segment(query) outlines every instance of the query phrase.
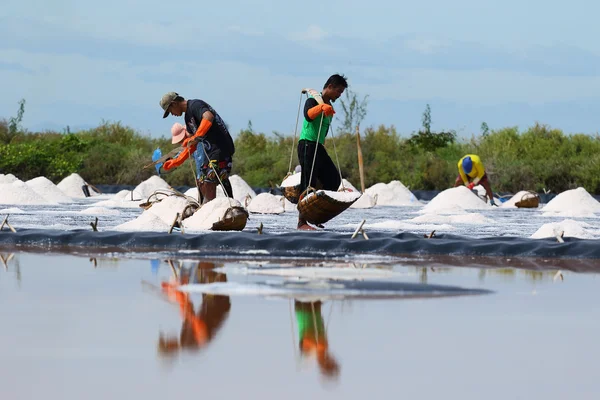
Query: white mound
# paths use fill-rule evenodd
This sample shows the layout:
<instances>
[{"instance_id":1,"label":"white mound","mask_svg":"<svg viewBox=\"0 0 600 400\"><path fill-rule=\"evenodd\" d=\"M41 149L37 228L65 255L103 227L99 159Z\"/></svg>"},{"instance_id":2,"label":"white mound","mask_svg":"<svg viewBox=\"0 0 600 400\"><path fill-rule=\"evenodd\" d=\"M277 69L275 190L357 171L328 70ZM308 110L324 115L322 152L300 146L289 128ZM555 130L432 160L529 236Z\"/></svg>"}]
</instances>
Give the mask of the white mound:
<instances>
[{"instance_id":1,"label":"white mound","mask_svg":"<svg viewBox=\"0 0 600 400\"><path fill-rule=\"evenodd\" d=\"M17 180L11 183L0 184L0 204L22 205L26 204L31 205L39 205L58 204L55 202L50 202L36 192L24 182L19 180Z\"/></svg>"},{"instance_id":2,"label":"white mound","mask_svg":"<svg viewBox=\"0 0 600 400\"><path fill-rule=\"evenodd\" d=\"M209 230L212 228L213 224L221 220L225 215L225 213L230 206L241 206L240 202L234 199L229 199L225 197L217 197L204 205L190 217L183 221L184 228L187 230Z\"/></svg>"},{"instance_id":3,"label":"white mound","mask_svg":"<svg viewBox=\"0 0 600 400\"><path fill-rule=\"evenodd\" d=\"M451 224L488 224L496 222L478 213L467 213L456 215L441 215L437 213L433 214L425 214L414 218L407 221L407 222L420 223Z\"/></svg>"},{"instance_id":4,"label":"white mound","mask_svg":"<svg viewBox=\"0 0 600 400\"><path fill-rule=\"evenodd\" d=\"M170 226L175 219L177 213L181 214L188 203L184 198L177 196L169 196L164 198L159 202L154 203L151 207L143 212L149 212L157 216L164 222Z\"/></svg>"},{"instance_id":5,"label":"white mound","mask_svg":"<svg viewBox=\"0 0 600 400\"><path fill-rule=\"evenodd\" d=\"M335 200L346 203L355 201L357 199L361 196L361 192L340 192L334 191L320 190L316 193L323 193ZM307 199L315 195L315 192L311 192L304 198Z\"/></svg>"},{"instance_id":6,"label":"white mound","mask_svg":"<svg viewBox=\"0 0 600 400\"><path fill-rule=\"evenodd\" d=\"M438 210L446 210L450 207L458 206L464 209L488 209L492 207L485 202L467 188L463 186L456 187L444 190L431 200L423 209L424 212L429 213L437 213Z\"/></svg>"},{"instance_id":7,"label":"white mound","mask_svg":"<svg viewBox=\"0 0 600 400\"><path fill-rule=\"evenodd\" d=\"M14 182L18 180L14 175L10 174L4 175L5 174L0 174L0 184L9 184Z\"/></svg>"},{"instance_id":8,"label":"white mound","mask_svg":"<svg viewBox=\"0 0 600 400\"><path fill-rule=\"evenodd\" d=\"M232 187L233 195L236 200L241 203L245 203L246 197L250 196L251 199L257 196L252 188L238 175L232 175L229 179ZM217 187L217 197L226 197L220 184Z\"/></svg>"},{"instance_id":9,"label":"white mound","mask_svg":"<svg viewBox=\"0 0 600 400\"><path fill-rule=\"evenodd\" d=\"M522 200L535 197L533 194L527 191L519 191L519 192L510 198L510 199L503 203L497 203L503 208L517 208L516 203Z\"/></svg>"},{"instance_id":10,"label":"white mound","mask_svg":"<svg viewBox=\"0 0 600 400\"><path fill-rule=\"evenodd\" d=\"M129 190L121 190L113 196L111 200L120 201L135 201L137 202L142 200L145 201L147 200L147 196L145 199L144 197L141 193L137 192L134 189L133 191Z\"/></svg>"},{"instance_id":11,"label":"white mound","mask_svg":"<svg viewBox=\"0 0 600 400\"><path fill-rule=\"evenodd\" d=\"M145 211L137 218L117 226L114 229L118 231L138 231L161 232L168 232L170 225L161 220L162 219L152 213Z\"/></svg>"},{"instance_id":12,"label":"white mound","mask_svg":"<svg viewBox=\"0 0 600 400\"><path fill-rule=\"evenodd\" d=\"M157 175L153 175L138 185L133 191L140 194L145 201L149 196L157 190L162 189L169 189L170 185L165 181Z\"/></svg>"},{"instance_id":13,"label":"white mound","mask_svg":"<svg viewBox=\"0 0 600 400\"><path fill-rule=\"evenodd\" d=\"M107 200L104 200L93 203L92 206L101 207L126 208L139 208L139 204L146 201L147 198L143 198L140 194L134 191L126 190L122 190L117 193L111 198Z\"/></svg>"},{"instance_id":14,"label":"white mound","mask_svg":"<svg viewBox=\"0 0 600 400\"><path fill-rule=\"evenodd\" d=\"M338 189L339 190L341 190L343 188L346 190L357 192L359 192L359 190L348 181L344 178L343 180L342 178L342 185L341 183Z\"/></svg>"},{"instance_id":15,"label":"white mound","mask_svg":"<svg viewBox=\"0 0 600 400\"><path fill-rule=\"evenodd\" d=\"M563 231L565 237L574 237L584 239L592 239L600 237L600 231L594 229L592 225L584 222L567 219L560 222L550 223L543 225L530 237L536 239L560 236Z\"/></svg>"},{"instance_id":16,"label":"white mound","mask_svg":"<svg viewBox=\"0 0 600 400\"><path fill-rule=\"evenodd\" d=\"M90 207L80 211L81 214L92 215L117 215L121 213L117 210L103 207Z\"/></svg>"},{"instance_id":17,"label":"white mound","mask_svg":"<svg viewBox=\"0 0 600 400\"><path fill-rule=\"evenodd\" d=\"M71 203L73 200L58 188L55 184L45 177L42 176L26 181L26 184L36 192L36 193L50 202L63 203Z\"/></svg>"},{"instance_id":18,"label":"white mound","mask_svg":"<svg viewBox=\"0 0 600 400\"><path fill-rule=\"evenodd\" d=\"M300 173L296 173L292 175L291 175L282 181L280 187L284 187L295 186L299 185L301 182L301 175Z\"/></svg>"},{"instance_id":19,"label":"white mound","mask_svg":"<svg viewBox=\"0 0 600 400\"><path fill-rule=\"evenodd\" d=\"M596 201L584 188L580 187L579 188L566 191L561 193L551 200L542 210L546 213L551 212L558 213L562 213L574 215L582 215L600 212L600 202Z\"/></svg>"},{"instance_id":20,"label":"white mound","mask_svg":"<svg viewBox=\"0 0 600 400\"><path fill-rule=\"evenodd\" d=\"M84 198L86 197L82 188L83 186L88 184L83 180L83 178L76 173L72 173L72 174L64 178L57 186L62 192L68 196L78 198ZM98 195L95 191L90 188L89 191L91 196Z\"/></svg>"},{"instance_id":21,"label":"white mound","mask_svg":"<svg viewBox=\"0 0 600 400\"><path fill-rule=\"evenodd\" d=\"M284 204L280 196L276 196L269 193L259 193L256 197L252 199L247 208L249 212L253 213L270 214L280 214L284 212Z\"/></svg>"},{"instance_id":22,"label":"white mound","mask_svg":"<svg viewBox=\"0 0 600 400\"><path fill-rule=\"evenodd\" d=\"M377 196L377 205L386 206L419 206L424 204L418 200L410 190L403 185L400 181L394 180L387 184L383 183L377 183L364 191L372 197Z\"/></svg>"},{"instance_id":23,"label":"white mound","mask_svg":"<svg viewBox=\"0 0 600 400\"><path fill-rule=\"evenodd\" d=\"M373 197L366 193L363 193L360 198L350 206L350 208L363 209L370 208L374 207L377 203L377 195Z\"/></svg>"},{"instance_id":24,"label":"white mound","mask_svg":"<svg viewBox=\"0 0 600 400\"><path fill-rule=\"evenodd\" d=\"M15 207L10 207L12 208L1 209L0 211L0 215L11 214L20 214L24 213L24 211L20 209Z\"/></svg>"}]
</instances>

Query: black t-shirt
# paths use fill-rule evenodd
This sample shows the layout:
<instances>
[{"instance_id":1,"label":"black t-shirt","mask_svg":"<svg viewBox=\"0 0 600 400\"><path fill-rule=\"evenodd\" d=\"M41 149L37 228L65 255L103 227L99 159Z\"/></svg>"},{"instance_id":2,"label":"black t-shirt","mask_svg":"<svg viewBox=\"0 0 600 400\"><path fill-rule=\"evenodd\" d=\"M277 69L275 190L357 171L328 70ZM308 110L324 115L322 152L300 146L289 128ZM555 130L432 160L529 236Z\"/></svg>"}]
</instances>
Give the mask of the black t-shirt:
<instances>
[{"instance_id":1,"label":"black t-shirt","mask_svg":"<svg viewBox=\"0 0 600 400\"><path fill-rule=\"evenodd\" d=\"M205 136L204 139L208 141L211 145L215 145L222 151L222 155L227 156L232 156L235 151L233 140L223 120L213 108L207 103L202 100L195 99L187 101L187 110L184 115L187 130L190 135L194 135L196 132L202 120L202 116L206 111L210 111L215 116L211 127Z\"/></svg>"}]
</instances>

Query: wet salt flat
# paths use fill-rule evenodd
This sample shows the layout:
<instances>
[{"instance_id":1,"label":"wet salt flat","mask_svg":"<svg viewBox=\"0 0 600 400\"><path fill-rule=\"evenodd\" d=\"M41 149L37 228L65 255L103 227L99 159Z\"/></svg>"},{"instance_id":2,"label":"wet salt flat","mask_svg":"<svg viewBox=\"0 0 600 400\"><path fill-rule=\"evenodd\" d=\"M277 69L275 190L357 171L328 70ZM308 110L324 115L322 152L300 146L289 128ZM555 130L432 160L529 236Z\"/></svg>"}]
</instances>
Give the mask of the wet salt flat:
<instances>
[{"instance_id":1,"label":"wet salt flat","mask_svg":"<svg viewBox=\"0 0 600 400\"><path fill-rule=\"evenodd\" d=\"M558 267L545 270L512 269L495 262L494 269L481 260L453 258L455 267L445 266L443 259L371 261L364 264L248 259L229 261L210 259L163 259L156 255L85 255L14 253L3 251L0 255L0 386L5 399L80 399L131 398L160 399L194 395L210 398L312 399L415 398L504 399L508 398L595 399L600 395L600 383L595 377L600 351L596 343L600 332L599 285L598 266L591 262L586 273L568 272L569 261Z\"/></svg>"}]
</instances>

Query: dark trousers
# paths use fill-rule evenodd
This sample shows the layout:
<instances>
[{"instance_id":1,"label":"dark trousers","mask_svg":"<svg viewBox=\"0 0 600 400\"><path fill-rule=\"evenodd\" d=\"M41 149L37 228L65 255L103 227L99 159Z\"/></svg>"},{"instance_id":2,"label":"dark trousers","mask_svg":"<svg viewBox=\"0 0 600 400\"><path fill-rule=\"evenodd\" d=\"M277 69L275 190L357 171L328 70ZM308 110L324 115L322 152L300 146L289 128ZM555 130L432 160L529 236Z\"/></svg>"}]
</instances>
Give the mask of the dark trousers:
<instances>
[{"instance_id":1,"label":"dark trousers","mask_svg":"<svg viewBox=\"0 0 600 400\"><path fill-rule=\"evenodd\" d=\"M310 186L316 189L317 181L320 182L325 190L337 191L341 183L339 172L324 147L324 146L315 142L304 140L300 140L298 144L298 157L301 168L301 193L308 187L310 180ZM317 152L312 179L310 179L313 161L315 154L315 148Z\"/></svg>"}]
</instances>

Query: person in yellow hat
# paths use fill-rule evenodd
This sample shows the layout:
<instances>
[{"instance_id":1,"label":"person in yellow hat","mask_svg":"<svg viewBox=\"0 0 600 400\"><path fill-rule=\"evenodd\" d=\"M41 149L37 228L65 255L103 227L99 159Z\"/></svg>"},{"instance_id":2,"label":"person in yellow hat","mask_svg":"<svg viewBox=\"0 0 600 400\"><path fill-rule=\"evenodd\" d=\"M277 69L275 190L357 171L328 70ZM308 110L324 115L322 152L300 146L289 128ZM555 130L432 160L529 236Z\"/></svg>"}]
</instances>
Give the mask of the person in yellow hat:
<instances>
[{"instance_id":1,"label":"person in yellow hat","mask_svg":"<svg viewBox=\"0 0 600 400\"><path fill-rule=\"evenodd\" d=\"M468 189L472 190L477 185L481 185L483 186L490 201L491 205L496 206L489 180L482 162L479 156L472 154L468 154L461 158L458 163L458 169L459 175L456 179L454 187L464 184Z\"/></svg>"}]
</instances>

